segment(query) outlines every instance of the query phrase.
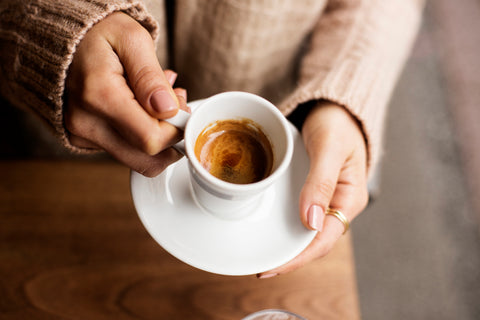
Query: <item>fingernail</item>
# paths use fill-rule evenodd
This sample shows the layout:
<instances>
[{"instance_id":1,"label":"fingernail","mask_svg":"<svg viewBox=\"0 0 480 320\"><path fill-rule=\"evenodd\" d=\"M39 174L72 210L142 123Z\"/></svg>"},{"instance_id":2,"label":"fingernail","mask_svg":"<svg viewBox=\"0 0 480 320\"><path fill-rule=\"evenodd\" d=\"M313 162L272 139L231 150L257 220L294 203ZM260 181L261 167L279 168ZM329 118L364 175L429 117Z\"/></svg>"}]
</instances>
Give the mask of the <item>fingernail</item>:
<instances>
[{"instance_id":1,"label":"fingernail","mask_svg":"<svg viewBox=\"0 0 480 320\"><path fill-rule=\"evenodd\" d=\"M258 279L266 279L274 277L278 275L277 273L272 273L268 274L264 274L258 275Z\"/></svg>"},{"instance_id":2,"label":"fingernail","mask_svg":"<svg viewBox=\"0 0 480 320\"><path fill-rule=\"evenodd\" d=\"M165 91L161 90L154 92L151 97L150 100L151 105L154 110L159 113L166 113L171 112L177 109L177 105L175 101L169 93Z\"/></svg>"},{"instance_id":3,"label":"fingernail","mask_svg":"<svg viewBox=\"0 0 480 320\"><path fill-rule=\"evenodd\" d=\"M313 205L309 208L307 216L309 226L313 229L318 231L322 231L323 225L323 219L321 219L321 209L318 205Z\"/></svg>"},{"instance_id":4,"label":"fingernail","mask_svg":"<svg viewBox=\"0 0 480 320\"><path fill-rule=\"evenodd\" d=\"M175 82L177 77L177 73L176 73L172 71L167 71L169 72L165 72L165 74L166 78L169 83L172 87Z\"/></svg>"},{"instance_id":5,"label":"fingernail","mask_svg":"<svg viewBox=\"0 0 480 320\"><path fill-rule=\"evenodd\" d=\"M178 88L176 92L177 95L182 97L186 102L187 100L187 92L186 90L182 88Z\"/></svg>"}]
</instances>

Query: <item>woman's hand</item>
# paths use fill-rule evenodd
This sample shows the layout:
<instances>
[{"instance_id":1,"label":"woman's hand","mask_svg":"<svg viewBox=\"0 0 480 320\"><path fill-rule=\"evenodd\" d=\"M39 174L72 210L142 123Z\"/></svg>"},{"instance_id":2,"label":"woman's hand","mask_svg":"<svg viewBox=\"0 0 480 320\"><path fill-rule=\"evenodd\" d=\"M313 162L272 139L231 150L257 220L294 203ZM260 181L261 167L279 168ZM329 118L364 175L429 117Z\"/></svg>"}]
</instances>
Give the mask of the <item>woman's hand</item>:
<instances>
[{"instance_id":1,"label":"woman's hand","mask_svg":"<svg viewBox=\"0 0 480 320\"><path fill-rule=\"evenodd\" d=\"M186 110L186 90L172 88L177 74L168 70L164 72L158 62L153 41L149 33L134 19L123 13L114 13L95 25L85 36L78 47L69 71L66 83L66 107L64 111L64 120L71 144L78 147L104 150L129 167L147 176L155 176L164 170L167 166L181 157L179 153L169 147L181 139L181 134L178 129L159 119L164 119L174 116L180 107Z\"/></svg>"},{"instance_id":2,"label":"woman's hand","mask_svg":"<svg viewBox=\"0 0 480 320\"><path fill-rule=\"evenodd\" d=\"M327 208L340 210L350 222L365 208L368 202L366 158L366 145L363 134L356 121L345 108L323 100L310 112L303 126L302 133L305 144L310 160L310 170L300 195L300 217L305 227L318 232L315 238L303 252L285 265L258 275L261 278L266 278L294 270L315 259L325 256L332 248L344 231L344 226L342 222L332 215L325 215Z\"/></svg>"}]
</instances>

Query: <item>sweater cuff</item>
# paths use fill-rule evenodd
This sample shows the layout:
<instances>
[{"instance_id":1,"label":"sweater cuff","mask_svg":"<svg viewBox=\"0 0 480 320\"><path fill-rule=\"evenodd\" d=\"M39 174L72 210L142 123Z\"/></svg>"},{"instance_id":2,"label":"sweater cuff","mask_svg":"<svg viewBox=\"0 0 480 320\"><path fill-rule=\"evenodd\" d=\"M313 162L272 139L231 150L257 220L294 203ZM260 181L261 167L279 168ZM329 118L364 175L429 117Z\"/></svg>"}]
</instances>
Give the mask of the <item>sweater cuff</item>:
<instances>
[{"instance_id":1,"label":"sweater cuff","mask_svg":"<svg viewBox=\"0 0 480 320\"><path fill-rule=\"evenodd\" d=\"M50 125L66 147L72 151L79 152L86 151L73 146L69 143L63 120L63 111L65 83L67 72L79 43L92 26L114 12L122 11L131 16L149 31L153 39L157 37L159 28L157 22L148 13L142 1L130 0L105 0L89 1L68 0L64 1L30 1L30 5L12 1L10 12L2 13L0 27L0 41L6 44L5 53L0 54L8 63L3 62L3 72L8 77L1 82L1 93L15 105L29 109L38 115Z\"/></svg>"}]
</instances>

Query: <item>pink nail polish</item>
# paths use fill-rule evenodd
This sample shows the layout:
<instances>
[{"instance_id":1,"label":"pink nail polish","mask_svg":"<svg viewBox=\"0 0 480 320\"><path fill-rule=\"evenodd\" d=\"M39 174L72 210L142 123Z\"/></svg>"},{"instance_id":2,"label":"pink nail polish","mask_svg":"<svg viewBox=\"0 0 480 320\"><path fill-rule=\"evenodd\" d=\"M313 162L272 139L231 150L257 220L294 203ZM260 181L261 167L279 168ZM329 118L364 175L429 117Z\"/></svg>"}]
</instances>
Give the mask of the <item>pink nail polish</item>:
<instances>
[{"instance_id":1,"label":"pink nail polish","mask_svg":"<svg viewBox=\"0 0 480 320\"><path fill-rule=\"evenodd\" d=\"M323 227L323 217L321 216L322 210L319 206L315 205L312 205L309 209L307 215L307 219L309 226L313 229L318 231L322 231Z\"/></svg>"},{"instance_id":2,"label":"pink nail polish","mask_svg":"<svg viewBox=\"0 0 480 320\"><path fill-rule=\"evenodd\" d=\"M176 103L172 97L169 93L165 91L160 90L155 92L151 95L150 101L151 105L154 110L159 113L164 113L171 112L177 109L177 107Z\"/></svg>"},{"instance_id":3,"label":"pink nail polish","mask_svg":"<svg viewBox=\"0 0 480 320\"><path fill-rule=\"evenodd\" d=\"M176 73L172 71L168 72L166 72L165 75L169 84L173 86L173 85L175 82L177 77L177 73Z\"/></svg>"}]
</instances>

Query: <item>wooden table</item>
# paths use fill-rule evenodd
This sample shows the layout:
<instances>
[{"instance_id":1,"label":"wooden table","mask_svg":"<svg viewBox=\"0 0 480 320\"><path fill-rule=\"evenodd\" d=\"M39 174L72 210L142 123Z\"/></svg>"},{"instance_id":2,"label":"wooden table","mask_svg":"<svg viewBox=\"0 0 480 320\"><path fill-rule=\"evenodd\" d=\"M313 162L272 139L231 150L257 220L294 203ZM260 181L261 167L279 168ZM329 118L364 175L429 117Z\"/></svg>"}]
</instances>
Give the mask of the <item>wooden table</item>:
<instances>
[{"instance_id":1,"label":"wooden table","mask_svg":"<svg viewBox=\"0 0 480 320\"><path fill-rule=\"evenodd\" d=\"M290 274L258 281L255 276L235 277L215 275L190 267L167 253L151 238L142 225L134 209L129 190L129 169L112 162L19 161L13 162L0 162L0 319L226 319L238 320L252 312L269 308L287 309L310 319L360 319L353 257L350 236L344 236L326 258L314 262Z\"/></svg>"}]
</instances>

